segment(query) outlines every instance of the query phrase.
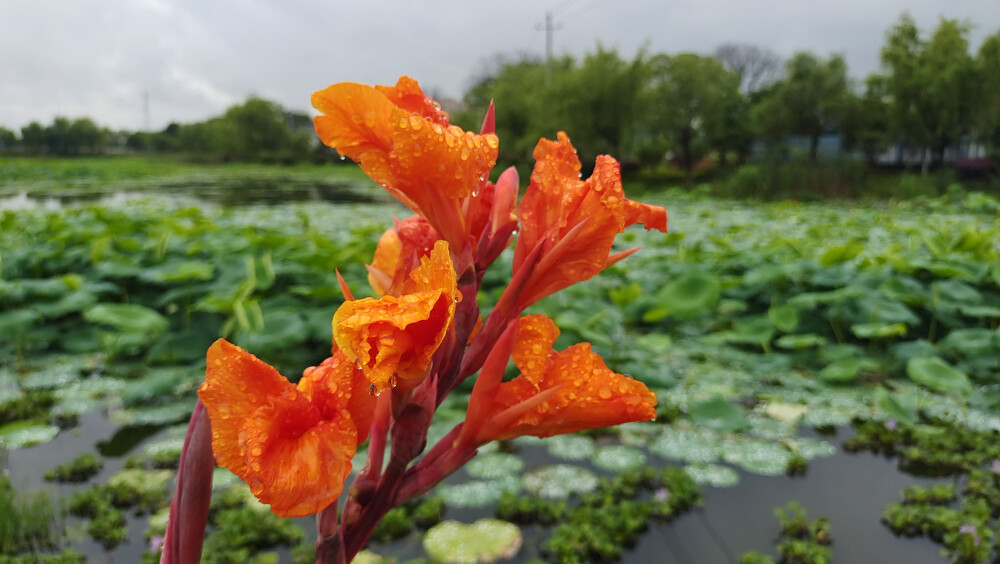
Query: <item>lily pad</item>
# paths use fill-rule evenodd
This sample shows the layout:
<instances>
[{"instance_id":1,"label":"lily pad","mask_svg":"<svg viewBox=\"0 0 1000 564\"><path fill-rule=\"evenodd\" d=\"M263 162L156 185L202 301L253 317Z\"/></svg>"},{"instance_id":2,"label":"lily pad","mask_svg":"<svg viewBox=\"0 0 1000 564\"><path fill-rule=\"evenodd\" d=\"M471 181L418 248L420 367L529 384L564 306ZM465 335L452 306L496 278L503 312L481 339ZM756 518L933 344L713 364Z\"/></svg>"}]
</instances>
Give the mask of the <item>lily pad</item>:
<instances>
[{"instance_id":1,"label":"lily pad","mask_svg":"<svg viewBox=\"0 0 1000 564\"><path fill-rule=\"evenodd\" d=\"M464 564L489 563L515 556L520 549L523 541L520 529L512 523L495 519L482 519L470 525L451 520L441 522L429 529L423 539L424 549L433 559L451 564Z\"/></svg>"},{"instance_id":2,"label":"lily pad","mask_svg":"<svg viewBox=\"0 0 1000 564\"><path fill-rule=\"evenodd\" d=\"M692 404L689 408L689 414L692 422L698 425L721 431L736 431L746 428L749 424L745 410L721 398L716 398Z\"/></svg>"},{"instance_id":3,"label":"lily pad","mask_svg":"<svg viewBox=\"0 0 1000 564\"><path fill-rule=\"evenodd\" d=\"M195 401L187 400L152 406L131 408L112 412L110 417L112 421L125 425L165 425L181 421L189 417L193 410Z\"/></svg>"},{"instance_id":4,"label":"lily pad","mask_svg":"<svg viewBox=\"0 0 1000 564\"><path fill-rule=\"evenodd\" d=\"M0 448L8 449L12 449L35 445L47 442L53 439L59 432L59 428L53 425L40 424L29 421L20 421L0 426Z\"/></svg>"},{"instance_id":5,"label":"lily pad","mask_svg":"<svg viewBox=\"0 0 1000 564\"><path fill-rule=\"evenodd\" d=\"M727 466L712 464L685 465L684 469L697 484L718 487L732 487L739 483L739 473Z\"/></svg>"},{"instance_id":6,"label":"lily pad","mask_svg":"<svg viewBox=\"0 0 1000 564\"><path fill-rule=\"evenodd\" d=\"M593 439L589 437L581 435L557 435L546 440L547 451L553 456L566 460L579 460L590 459L593 455L596 447Z\"/></svg>"},{"instance_id":7,"label":"lily pad","mask_svg":"<svg viewBox=\"0 0 1000 564\"><path fill-rule=\"evenodd\" d=\"M593 464L598 467L609 471L618 472L643 466L646 462L646 455L642 450L637 448L623 445L609 445L598 449L593 459Z\"/></svg>"},{"instance_id":8,"label":"lily pad","mask_svg":"<svg viewBox=\"0 0 1000 564\"><path fill-rule=\"evenodd\" d=\"M738 466L751 473L769 476L785 474L791 454L788 450L777 444L766 441L750 439L728 440L723 446L723 458L728 462Z\"/></svg>"},{"instance_id":9,"label":"lily pad","mask_svg":"<svg viewBox=\"0 0 1000 564\"><path fill-rule=\"evenodd\" d=\"M444 500L446 505L453 508L477 508L486 507L496 503L505 491L515 493L520 491L522 483L518 476L505 476L501 478L489 480L473 480L458 484L443 484L438 486L435 491Z\"/></svg>"},{"instance_id":10,"label":"lily pad","mask_svg":"<svg viewBox=\"0 0 1000 564\"><path fill-rule=\"evenodd\" d=\"M781 306L772 306L768 311L768 315L770 320L775 327L783 332L789 333L795 330L799 323L798 311L792 306L786 304Z\"/></svg>"},{"instance_id":11,"label":"lily pad","mask_svg":"<svg viewBox=\"0 0 1000 564\"><path fill-rule=\"evenodd\" d=\"M857 379L863 369L872 369L877 367L877 363L871 359L865 358L844 358L836 361L829 364L818 373L817 377L825 382L835 384L841 384L851 382Z\"/></svg>"},{"instance_id":12,"label":"lily pad","mask_svg":"<svg viewBox=\"0 0 1000 564\"><path fill-rule=\"evenodd\" d=\"M513 454L496 452L498 453L481 454L472 459L465 467L466 472L473 477L489 480L519 475L524 467L524 462L522 458Z\"/></svg>"},{"instance_id":13,"label":"lily pad","mask_svg":"<svg viewBox=\"0 0 1000 564\"><path fill-rule=\"evenodd\" d=\"M134 304L122 304L100 303L85 310L83 316L88 322L108 325L123 332L146 333L160 333L166 330L168 325L167 319L158 312L145 306Z\"/></svg>"},{"instance_id":14,"label":"lily pad","mask_svg":"<svg viewBox=\"0 0 1000 564\"><path fill-rule=\"evenodd\" d=\"M598 478L593 472L580 467L562 464L558 464L540 468L524 475L522 479L525 489L537 496L549 499L564 499L573 494L586 493L594 490L598 484Z\"/></svg>"},{"instance_id":15,"label":"lily pad","mask_svg":"<svg viewBox=\"0 0 1000 564\"><path fill-rule=\"evenodd\" d=\"M680 319L690 319L710 310L718 303L721 291L721 281L716 275L702 271L692 270L685 273L668 283L656 296L658 306L650 310L642 317L645 322L656 322L668 317L674 317Z\"/></svg>"},{"instance_id":16,"label":"lily pad","mask_svg":"<svg viewBox=\"0 0 1000 564\"><path fill-rule=\"evenodd\" d=\"M938 357L921 357L908 360L906 368L907 375L915 382L936 391L949 394L962 395L969 395L972 391L972 386L966 374L956 369Z\"/></svg>"},{"instance_id":17,"label":"lily pad","mask_svg":"<svg viewBox=\"0 0 1000 564\"><path fill-rule=\"evenodd\" d=\"M828 341L825 337L811 333L803 334L785 335L776 339L775 344L780 348L796 350L815 347L824 345Z\"/></svg>"},{"instance_id":18,"label":"lily pad","mask_svg":"<svg viewBox=\"0 0 1000 564\"><path fill-rule=\"evenodd\" d=\"M699 431L684 429L666 428L660 436L648 446L648 450L652 453L664 458L693 463L708 463L717 461L721 454L719 449L720 439L713 433L707 430Z\"/></svg>"}]
</instances>

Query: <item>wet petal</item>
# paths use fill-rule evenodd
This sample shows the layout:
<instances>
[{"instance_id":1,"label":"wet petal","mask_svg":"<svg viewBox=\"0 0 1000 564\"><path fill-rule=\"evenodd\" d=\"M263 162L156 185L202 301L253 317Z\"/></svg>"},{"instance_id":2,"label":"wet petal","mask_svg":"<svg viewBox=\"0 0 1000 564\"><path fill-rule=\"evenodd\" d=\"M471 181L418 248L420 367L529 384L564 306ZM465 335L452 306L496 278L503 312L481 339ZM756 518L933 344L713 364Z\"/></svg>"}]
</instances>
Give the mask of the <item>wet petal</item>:
<instances>
[{"instance_id":1,"label":"wet petal","mask_svg":"<svg viewBox=\"0 0 1000 564\"><path fill-rule=\"evenodd\" d=\"M350 359L357 361L377 393L398 382L413 387L425 377L433 356L450 326L454 315L455 303L460 297L457 288L456 277L446 242L438 241L429 256L421 260L421 265L411 272L404 286L404 294L399 297L387 295L378 300L370 298L345 302L336 312L333 319L334 338L340 348L345 351Z\"/></svg>"}]
</instances>

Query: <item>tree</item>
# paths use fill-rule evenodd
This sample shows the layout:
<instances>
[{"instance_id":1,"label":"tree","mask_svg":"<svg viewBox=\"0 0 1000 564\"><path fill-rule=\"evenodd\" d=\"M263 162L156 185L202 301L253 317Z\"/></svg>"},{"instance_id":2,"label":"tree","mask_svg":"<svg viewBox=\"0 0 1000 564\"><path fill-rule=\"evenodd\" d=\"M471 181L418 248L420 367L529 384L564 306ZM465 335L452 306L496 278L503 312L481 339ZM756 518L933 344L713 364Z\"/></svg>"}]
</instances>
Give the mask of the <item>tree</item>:
<instances>
[{"instance_id":1,"label":"tree","mask_svg":"<svg viewBox=\"0 0 1000 564\"><path fill-rule=\"evenodd\" d=\"M983 41L976 59L976 69L977 77L975 81L979 88L976 93L975 124L975 131L979 139L987 144L994 153L1000 153L1000 30Z\"/></svg>"},{"instance_id":2,"label":"tree","mask_svg":"<svg viewBox=\"0 0 1000 564\"><path fill-rule=\"evenodd\" d=\"M629 145L638 113L639 95L646 78L647 69L644 53L640 52L632 61L623 60L615 50L607 50L599 45L596 52L585 56L581 64L554 76L551 87L546 93L543 104L544 111L571 135L584 163L591 163L598 154L614 154L620 159L631 153ZM552 137L555 131L550 131L545 136Z\"/></svg>"},{"instance_id":3,"label":"tree","mask_svg":"<svg viewBox=\"0 0 1000 564\"><path fill-rule=\"evenodd\" d=\"M0 127L0 150L8 150L16 146L18 141L17 136L14 131L12 131L3 127Z\"/></svg>"},{"instance_id":4,"label":"tree","mask_svg":"<svg viewBox=\"0 0 1000 564\"><path fill-rule=\"evenodd\" d=\"M826 132L842 128L854 98L847 78L846 64L839 54L824 60L808 52L798 52L786 64L785 78L762 100L757 110L757 121L765 130L765 135L775 139L788 135L803 135L809 138L809 159L817 160L819 138Z\"/></svg>"},{"instance_id":5,"label":"tree","mask_svg":"<svg viewBox=\"0 0 1000 564\"><path fill-rule=\"evenodd\" d=\"M905 13L897 25L890 30L881 53L882 63L887 72L887 89L890 100L890 117L893 131L906 144L911 144L923 151L922 171L926 175L931 160L941 163L946 149L958 142L962 134L970 129L975 91L975 66L969 51L967 37L969 26L954 20L942 19L930 40L922 41L913 19Z\"/></svg>"},{"instance_id":6,"label":"tree","mask_svg":"<svg viewBox=\"0 0 1000 564\"><path fill-rule=\"evenodd\" d=\"M722 135L730 105L739 102L739 76L727 70L715 57L705 57L694 54L681 54L674 56L658 55L651 60L648 96L647 122L656 134L664 136L668 144L679 152L681 164L685 172L685 187L691 187L694 164L709 151Z\"/></svg>"},{"instance_id":7,"label":"tree","mask_svg":"<svg viewBox=\"0 0 1000 564\"><path fill-rule=\"evenodd\" d=\"M45 147L45 129L38 121L31 121L28 125L21 128L21 134L22 144L27 151L34 153L40 152Z\"/></svg>"},{"instance_id":8,"label":"tree","mask_svg":"<svg viewBox=\"0 0 1000 564\"><path fill-rule=\"evenodd\" d=\"M888 100L886 78L878 74L872 74L866 79L864 94L856 99L848 108L842 131L843 138L846 148L862 150L869 165L874 164L876 158L889 144Z\"/></svg>"},{"instance_id":9,"label":"tree","mask_svg":"<svg viewBox=\"0 0 1000 564\"><path fill-rule=\"evenodd\" d=\"M719 59L726 68L737 75L740 81L740 90L746 95L753 94L778 80L781 70L781 58L776 54L769 50L746 44L730 44L723 44L715 50L715 57Z\"/></svg>"},{"instance_id":10,"label":"tree","mask_svg":"<svg viewBox=\"0 0 1000 564\"><path fill-rule=\"evenodd\" d=\"M79 118L72 121L67 132L68 137L67 146L68 154L75 154L85 150L91 153L99 152L102 148L105 140L105 135L101 128L96 125L96 123L89 118Z\"/></svg>"}]
</instances>

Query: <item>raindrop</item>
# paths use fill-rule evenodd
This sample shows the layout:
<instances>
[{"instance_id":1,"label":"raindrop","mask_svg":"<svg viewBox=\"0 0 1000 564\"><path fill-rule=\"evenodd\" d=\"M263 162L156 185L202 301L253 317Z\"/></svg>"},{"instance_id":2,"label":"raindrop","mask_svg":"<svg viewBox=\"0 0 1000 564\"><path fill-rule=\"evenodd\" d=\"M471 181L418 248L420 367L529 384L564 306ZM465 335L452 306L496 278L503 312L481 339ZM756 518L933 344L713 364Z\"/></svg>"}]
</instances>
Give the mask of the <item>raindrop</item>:
<instances>
[{"instance_id":1,"label":"raindrop","mask_svg":"<svg viewBox=\"0 0 1000 564\"><path fill-rule=\"evenodd\" d=\"M262 455L262 448L258 446L256 446L251 449L251 452L252 456L258 457Z\"/></svg>"},{"instance_id":2,"label":"raindrop","mask_svg":"<svg viewBox=\"0 0 1000 564\"><path fill-rule=\"evenodd\" d=\"M599 388L598 394L601 398L606 400L612 398L612 391L607 386L603 386Z\"/></svg>"},{"instance_id":3,"label":"raindrop","mask_svg":"<svg viewBox=\"0 0 1000 564\"><path fill-rule=\"evenodd\" d=\"M393 374L389 379L388 383L390 388L395 388L398 384L398 379L397 375Z\"/></svg>"},{"instance_id":4,"label":"raindrop","mask_svg":"<svg viewBox=\"0 0 1000 564\"><path fill-rule=\"evenodd\" d=\"M374 397L378 397L379 393L374 383L371 383L369 387L369 394Z\"/></svg>"}]
</instances>

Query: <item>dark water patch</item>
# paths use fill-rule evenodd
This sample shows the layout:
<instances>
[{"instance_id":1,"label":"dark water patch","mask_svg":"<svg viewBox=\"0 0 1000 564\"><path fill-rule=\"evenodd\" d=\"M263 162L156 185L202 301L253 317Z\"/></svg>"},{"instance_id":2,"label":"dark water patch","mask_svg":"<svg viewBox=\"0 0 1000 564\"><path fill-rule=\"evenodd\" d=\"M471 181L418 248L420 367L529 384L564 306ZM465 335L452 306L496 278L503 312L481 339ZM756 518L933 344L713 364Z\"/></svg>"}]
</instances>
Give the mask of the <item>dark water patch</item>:
<instances>
[{"instance_id":1,"label":"dark water patch","mask_svg":"<svg viewBox=\"0 0 1000 564\"><path fill-rule=\"evenodd\" d=\"M370 182L345 180L334 182L285 178L221 178L213 177L205 179L160 180L116 186L80 186L65 188L34 188L29 192L10 193L6 198L0 197L0 209L38 206L51 207L99 203L148 195L154 195L180 199L187 199L229 207L276 204L294 202L373 203L387 201L387 197Z\"/></svg>"},{"instance_id":2,"label":"dark water patch","mask_svg":"<svg viewBox=\"0 0 1000 564\"><path fill-rule=\"evenodd\" d=\"M102 456L111 457L120 457L125 455L132 451L138 445L147 439L155 435L161 428L154 426L127 426L119 428L108 440L98 442L96 446L98 451Z\"/></svg>"}]
</instances>

